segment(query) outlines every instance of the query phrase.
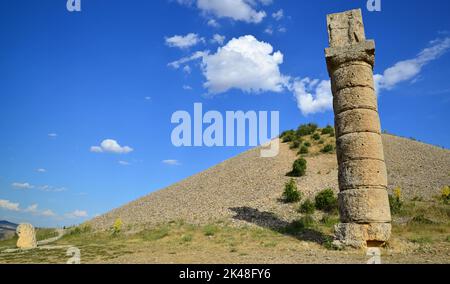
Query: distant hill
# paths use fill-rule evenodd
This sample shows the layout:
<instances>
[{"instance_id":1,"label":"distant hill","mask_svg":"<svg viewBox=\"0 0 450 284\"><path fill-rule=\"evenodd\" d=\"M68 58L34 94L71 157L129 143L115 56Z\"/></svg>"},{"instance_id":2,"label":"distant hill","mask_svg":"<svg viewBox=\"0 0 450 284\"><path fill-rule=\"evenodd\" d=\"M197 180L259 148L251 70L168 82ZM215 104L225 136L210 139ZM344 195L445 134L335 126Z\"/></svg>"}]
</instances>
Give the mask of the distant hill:
<instances>
[{"instance_id":1,"label":"distant hill","mask_svg":"<svg viewBox=\"0 0 450 284\"><path fill-rule=\"evenodd\" d=\"M18 225L14 223L2 220L1 222L0 220L0 240L2 240L14 237L16 229Z\"/></svg>"},{"instance_id":2,"label":"distant hill","mask_svg":"<svg viewBox=\"0 0 450 284\"><path fill-rule=\"evenodd\" d=\"M296 208L280 201L284 185L290 178L286 174L292 170L292 164L298 157L297 150L291 150L288 144L282 143L278 157L272 158L261 158L258 147L166 188L148 195L111 211L88 222L96 229L109 229L117 218L121 218L124 224L134 225L145 224L157 224L184 219L188 223L203 224L213 221L229 221L245 224L242 220L255 219L257 214L268 212L275 214L284 221L289 221L297 215ZM439 194L443 187L450 184L450 151L408 139L384 134L383 139L386 163L388 168L389 190L399 186L405 199L421 198L427 201ZM306 176L296 179L299 190L303 192L306 198L311 198L318 192L326 188L332 188L338 192L337 173L337 160L335 154L316 154L307 155L308 168ZM335 143L334 138L327 138L326 143ZM265 222L280 222L269 218L265 218ZM314 148L322 145L313 145ZM270 226L277 224L266 224Z\"/></svg>"}]
</instances>

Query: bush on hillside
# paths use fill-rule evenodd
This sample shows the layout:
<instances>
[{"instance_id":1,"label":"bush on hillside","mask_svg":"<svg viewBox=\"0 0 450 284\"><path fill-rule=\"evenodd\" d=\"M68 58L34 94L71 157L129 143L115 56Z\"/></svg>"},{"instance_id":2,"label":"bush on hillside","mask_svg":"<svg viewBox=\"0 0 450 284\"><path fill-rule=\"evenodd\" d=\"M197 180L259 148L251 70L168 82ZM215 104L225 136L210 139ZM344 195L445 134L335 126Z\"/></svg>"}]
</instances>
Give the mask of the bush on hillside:
<instances>
[{"instance_id":1,"label":"bush on hillside","mask_svg":"<svg viewBox=\"0 0 450 284\"><path fill-rule=\"evenodd\" d=\"M308 147L304 146L303 145L300 149L299 154L308 154L309 152L309 151Z\"/></svg>"},{"instance_id":2,"label":"bush on hillside","mask_svg":"<svg viewBox=\"0 0 450 284\"><path fill-rule=\"evenodd\" d=\"M333 151L334 150L334 146L330 144L328 144L320 151L323 153L329 153Z\"/></svg>"},{"instance_id":3,"label":"bush on hillside","mask_svg":"<svg viewBox=\"0 0 450 284\"><path fill-rule=\"evenodd\" d=\"M300 125L296 132L297 136L301 137L303 136L312 135L318 128L319 127L315 124L311 123L303 125Z\"/></svg>"},{"instance_id":4,"label":"bush on hillside","mask_svg":"<svg viewBox=\"0 0 450 284\"><path fill-rule=\"evenodd\" d=\"M327 212L332 212L337 210L338 206L337 198L336 197L332 189L325 189L317 194L315 198L315 207L319 210L321 210Z\"/></svg>"},{"instance_id":5,"label":"bush on hillside","mask_svg":"<svg viewBox=\"0 0 450 284\"><path fill-rule=\"evenodd\" d=\"M307 162L305 159L301 158L295 161L293 165L292 175L296 177L300 177L305 175L306 173L307 166Z\"/></svg>"},{"instance_id":6,"label":"bush on hillside","mask_svg":"<svg viewBox=\"0 0 450 284\"><path fill-rule=\"evenodd\" d=\"M306 200L306 201L302 203L299 209L300 213L307 214L313 214L315 210L315 206L313 202L309 199Z\"/></svg>"},{"instance_id":7,"label":"bush on hillside","mask_svg":"<svg viewBox=\"0 0 450 284\"><path fill-rule=\"evenodd\" d=\"M403 206L403 203L401 199L401 188L397 187L399 188L394 189L393 194L390 194L389 197L389 201L390 209L392 214L399 214Z\"/></svg>"},{"instance_id":8,"label":"bush on hillside","mask_svg":"<svg viewBox=\"0 0 450 284\"><path fill-rule=\"evenodd\" d=\"M297 202L301 200L301 193L298 191L296 182L294 179L290 179L290 181L285 184L285 186L284 191L282 196L284 201L287 203L292 203Z\"/></svg>"},{"instance_id":9,"label":"bush on hillside","mask_svg":"<svg viewBox=\"0 0 450 284\"><path fill-rule=\"evenodd\" d=\"M321 133L322 135L331 134L329 135L333 134L334 137L334 128L332 126L328 125L326 127L322 129Z\"/></svg>"}]
</instances>

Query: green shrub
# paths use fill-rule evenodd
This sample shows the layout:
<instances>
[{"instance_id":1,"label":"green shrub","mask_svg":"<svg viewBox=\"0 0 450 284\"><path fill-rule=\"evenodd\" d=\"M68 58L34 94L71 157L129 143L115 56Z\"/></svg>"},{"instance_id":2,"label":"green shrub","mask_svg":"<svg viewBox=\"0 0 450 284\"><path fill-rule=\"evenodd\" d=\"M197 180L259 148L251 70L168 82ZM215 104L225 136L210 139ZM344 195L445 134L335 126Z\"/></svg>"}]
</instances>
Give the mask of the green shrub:
<instances>
[{"instance_id":1,"label":"green shrub","mask_svg":"<svg viewBox=\"0 0 450 284\"><path fill-rule=\"evenodd\" d=\"M314 227L315 222L313 217L311 215L307 215L300 218L300 219L296 221L296 227L301 230L306 229L308 229Z\"/></svg>"},{"instance_id":2,"label":"green shrub","mask_svg":"<svg viewBox=\"0 0 450 284\"><path fill-rule=\"evenodd\" d=\"M442 200L444 204L450 204L450 186L446 186L442 189L441 196L441 200Z\"/></svg>"},{"instance_id":3,"label":"green shrub","mask_svg":"<svg viewBox=\"0 0 450 284\"><path fill-rule=\"evenodd\" d=\"M394 188L394 194L390 195L389 194L389 199L390 209L392 214L396 214L400 213L401 209L402 209L403 203L401 199L401 190L400 188L396 188L395 190Z\"/></svg>"},{"instance_id":4,"label":"green shrub","mask_svg":"<svg viewBox=\"0 0 450 284\"><path fill-rule=\"evenodd\" d=\"M303 145L300 149L299 154L308 154L309 152L309 151L308 147L304 146Z\"/></svg>"},{"instance_id":5,"label":"green shrub","mask_svg":"<svg viewBox=\"0 0 450 284\"><path fill-rule=\"evenodd\" d=\"M305 159L301 158L295 161L293 165L292 175L296 177L300 177L305 175L306 173L307 166L307 162Z\"/></svg>"},{"instance_id":6,"label":"green shrub","mask_svg":"<svg viewBox=\"0 0 450 284\"><path fill-rule=\"evenodd\" d=\"M315 206L313 202L311 200L307 199L306 201L302 203L299 209L300 213L307 214L313 214L315 210Z\"/></svg>"},{"instance_id":7,"label":"green shrub","mask_svg":"<svg viewBox=\"0 0 450 284\"><path fill-rule=\"evenodd\" d=\"M318 126L316 124L308 123L310 124L301 125L297 130L296 134L300 137L304 136L311 135L317 130Z\"/></svg>"},{"instance_id":8,"label":"green shrub","mask_svg":"<svg viewBox=\"0 0 450 284\"><path fill-rule=\"evenodd\" d=\"M315 207L319 210L321 210L327 212L332 212L337 210L337 199L332 189L325 189L317 194L315 198Z\"/></svg>"},{"instance_id":9,"label":"green shrub","mask_svg":"<svg viewBox=\"0 0 450 284\"><path fill-rule=\"evenodd\" d=\"M294 140L290 146L290 149L296 149L300 147L301 143L301 141L299 140Z\"/></svg>"},{"instance_id":10,"label":"green shrub","mask_svg":"<svg viewBox=\"0 0 450 284\"><path fill-rule=\"evenodd\" d=\"M115 235L119 234L122 231L123 223L121 219L122 218L117 218L114 223L112 227L112 234Z\"/></svg>"},{"instance_id":11,"label":"green shrub","mask_svg":"<svg viewBox=\"0 0 450 284\"><path fill-rule=\"evenodd\" d=\"M142 238L147 241L154 241L165 238L165 237L169 235L170 229L168 226L162 226L150 230L146 230L142 232L141 233Z\"/></svg>"},{"instance_id":12,"label":"green shrub","mask_svg":"<svg viewBox=\"0 0 450 284\"><path fill-rule=\"evenodd\" d=\"M213 225L208 225L203 228L203 232L205 236L214 236L219 230L219 228L217 226Z\"/></svg>"},{"instance_id":13,"label":"green shrub","mask_svg":"<svg viewBox=\"0 0 450 284\"><path fill-rule=\"evenodd\" d=\"M410 220L410 223L417 224L427 225L431 225L435 223L431 220L427 218L422 214L415 216Z\"/></svg>"},{"instance_id":14,"label":"green shrub","mask_svg":"<svg viewBox=\"0 0 450 284\"><path fill-rule=\"evenodd\" d=\"M322 129L321 134L324 135L329 134L333 134L334 137L334 128L332 126L328 125L326 127Z\"/></svg>"},{"instance_id":15,"label":"green shrub","mask_svg":"<svg viewBox=\"0 0 450 284\"><path fill-rule=\"evenodd\" d=\"M280 140L281 139L283 143L291 142L296 139L296 134L294 130L284 131L280 136Z\"/></svg>"},{"instance_id":16,"label":"green shrub","mask_svg":"<svg viewBox=\"0 0 450 284\"><path fill-rule=\"evenodd\" d=\"M182 235L181 240L184 243L188 243L192 241L193 240L193 236L190 234L185 234L187 235Z\"/></svg>"},{"instance_id":17,"label":"green shrub","mask_svg":"<svg viewBox=\"0 0 450 284\"><path fill-rule=\"evenodd\" d=\"M330 144L328 144L320 151L323 153L329 153L333 151L334 150L334 146Z\"/></svg>"},{"instance_id":18,"label":"green shrub","mask_svg":"<svg viewBox=\"0 0 450 284\"><path fill-rule=\"evenodd\" d=\"M339 218L335 216L333 216L329 214L325 214L320 221L323 224L327 227L335 227L333 226L339 223Z\"/></svg>"},{"instance_id":19,"label":"green shrub","mask_svg":"<svg viewBox=\"0 0 450 284\"><path fill-rule=\"evenodd\" d=\"M310 147L312 146L310 142L306 142L305 141L304 146L309 148Z\"/></svg>"},{"instance_id":20,"label":"green shrub","mask_svg":"<svg viewBox=\"0 0 450 284\"><path fill-rule=\"evenodd\" d=\"M325 143L326 142L322 139L317 143L321 145Z\"/></svg>"},{"instance_id":21,"label":"green shrub","mask_svg":"<svg viewBox=\"0 0 450 284\"><path fill-rule=\"evenodd\" d=\"M283 194L283 200L287 203L292 203L297 202L301 200L301 193L298 191L296 182L294 179L290 179L290 181L285 184L285 186Z\"/></svg>"},{"instance_id":22,"label":"green shrub","mask_svg":"<svg viewBox=\"0 0 450 284\"><path fill-rule=\"evenodd\" d=\"M320 134L316 133L313 135L312 134L312 139L316 141L319 141L321 138Z\"/></svg>"}]
</instances>

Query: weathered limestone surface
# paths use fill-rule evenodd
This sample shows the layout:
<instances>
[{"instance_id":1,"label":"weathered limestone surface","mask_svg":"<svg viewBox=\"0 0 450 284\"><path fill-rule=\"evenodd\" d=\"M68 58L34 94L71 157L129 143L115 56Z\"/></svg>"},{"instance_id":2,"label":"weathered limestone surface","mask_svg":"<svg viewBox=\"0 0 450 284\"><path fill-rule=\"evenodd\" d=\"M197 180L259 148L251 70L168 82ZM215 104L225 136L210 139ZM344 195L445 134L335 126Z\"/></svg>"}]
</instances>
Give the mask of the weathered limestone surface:
<instances>
[{"instance_id":1,"label":"weathered limestone surface","mask_svg":"<svg viewBox=\"0 0 450 284\"><path fill-rule=\"evenodd\" d=\"M37 247L37 243L36 238L35 231L34 227L30 224L21 224L17 227L16 232L18 235L18 240L16 246L21 249L32 249Z\"/></svg>"},{"instance_id":2,"label":"weathered limestone surface","mask_svg":"<svg viewBox=\"0 0 450 284\"><path fill-rule=\"evenodd\" d=\"M361 10L353 10L341 13L328 15L327 20L330 47L325 50L328 70L331 80L337 141L337 152L339 168L339 184L340 190L339 201L341 224L336 226L336 244L360 248L368 246L379 245L387 241L391 233L391 217L387 189L387 175L381 135L381 128L378 111L377 100L374 87L373 68L375 61L375 41L366 40Z\"/></svg>"}]
</instances>

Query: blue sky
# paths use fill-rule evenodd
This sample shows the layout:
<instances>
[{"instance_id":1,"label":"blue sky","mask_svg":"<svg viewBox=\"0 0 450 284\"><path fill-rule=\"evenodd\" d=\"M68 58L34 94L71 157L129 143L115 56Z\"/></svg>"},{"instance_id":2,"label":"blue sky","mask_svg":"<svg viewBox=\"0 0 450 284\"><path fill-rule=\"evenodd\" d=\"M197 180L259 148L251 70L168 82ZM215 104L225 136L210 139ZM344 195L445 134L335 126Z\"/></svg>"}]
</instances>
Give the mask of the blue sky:
<instances>
[{"instance_id":1,"label":"blue sky","mask_svg":"<svg viewBox=\"0 0 450 284\"><path fill-rule=\"evenodd\" d=\"M38 226L52 226L76 224L201 171L244 151L249 147L174 147L171 142L171 133L175 126L171 121L172 114L179 109L193 113L193 103L203 103L204 110L229 111L280 111L280 129L288 129L309 121L325 125L333 122L324 52L327 45L326 14L356 8L362 8L368 38L375 39L377 47L376 68L382 128L395 134L450 148L448 109L450 102L450 54L450 36L449 1L382 1L382 12L368 12L365 0L343 1L231 0L232 8L217 0L183 0L133 1L81 0L82 12L67 12L65 0L44 1L22 0L7 0L0 2L0 218L16 222L30 222Z\"/></svg>"}]
</instances>

